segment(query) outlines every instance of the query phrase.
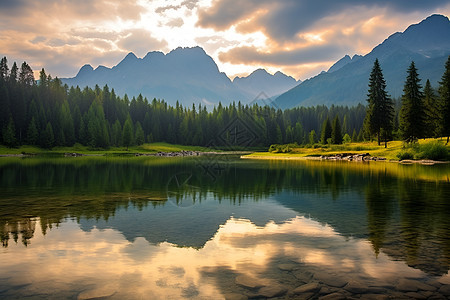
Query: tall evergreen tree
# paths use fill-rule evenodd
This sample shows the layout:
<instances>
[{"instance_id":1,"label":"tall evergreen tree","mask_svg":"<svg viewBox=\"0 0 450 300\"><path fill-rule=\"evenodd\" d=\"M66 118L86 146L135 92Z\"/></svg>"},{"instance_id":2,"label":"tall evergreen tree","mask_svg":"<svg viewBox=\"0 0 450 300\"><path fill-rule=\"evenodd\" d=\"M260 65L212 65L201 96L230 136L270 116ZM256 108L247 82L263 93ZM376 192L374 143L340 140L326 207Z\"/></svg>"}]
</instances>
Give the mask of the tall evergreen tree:
<instances>
[{"instance_id":1,"label":"tall evergreen tree","mask_svg":"<svg viewBox=\"0 0 450 300\"><path fill-rule=\"evenodd\" d=\"M28 127L27 134L27 143L30 145L36 145L38 141L39 135L35 118L33 117Z\"/></svg>"},{"instance_id":2,"label":"tall evergreen tree","mask_svg":"<svg viewBox=\"0 0 450 300\"><path fill-rule=\"evenodd\" d=\"M126 145L127 151L133 140L133 133L132 122L130 117L128 117L125 122L123 127L123 131L122 138L123 144L125 147Z\"/></svg>"},{"instance_id":3,"label":"tall evergreen tree","mask_svg":"<svg viewBox=\"0 0 450 300\"><path fill-rule=\"evenodd\" d=\"M441 132L442 136L446 136L447 140L446 144L450 143L449 142L450 136L450 55L446 62L445 66L445 70L440 82L439 90L440 98L440 122Z\"/></svg>"},{"instance_id":4,"label":"tall evergreen tree","mask_svg":"<svg viewBox=\"0 0 450 300\"><path fill-rule=\"evenodd\" d=\"M316 143L317 139L317 135L315 131L316 130L311 130L309 134L309 143L310 145L314 145Z\"/></svg>"},{"instance_id":5,"label":"tall evergreen tree","mask_svg":"<svg viewBox=\"0 0 450 300\"><path fill-rule=\"evenodd\" d=\"M331 140L332 144L342 144L342 140L343 140L340 123L338 116L337 115L333 121L331 137Z\"/></svg>"},{"instance_id":6,"label":"tall evergreen tree","mask_svg":"<svg viewBox=\"0 0 450 300\"><path fill-rule=\"evenodd\" d=\"M408 142L412 142L423 137L425 128L425 108L423 98L422 86L420 84L420 79L416 68L413 61L408 69L408 73L403 91L402 100L402 105L399 117L399 128L403 139Z\"/></svg>"},{"instance_id":7,"label":"tall evergreen tree","mask_svg":"<svg viewBox=\"0 0 450 300\"><path fill-rule=\"evenodd\" d=\"M0 62L0 80L6 81L9 76L9 68L7 62L7 58L5 57L3 57Z\"/></svg>"},{"instance_id":8,"label":"tall evergreen tree","mask_svg":"<svg viewBox=\"0 0 450 300\"><path fill-rule=\"evenodd\" d=\"M16 135L14 123L12 118L10 118L10 119L7 126L6 125L3 131L3 141L5 145L11 148L12 147L16 146L16 142L17 142L16 138L15 134Z\"/></svg>"},{"instance_id":9,"label":"tall evergreen tree","mask_svg":"<svg viewBox=\"0 0 450 300\"><path fill-rule=\"evenodd\" d=\"M19 75L19 82L23 85L31 86L35 84L34 76L33 71L29 65L25 62L23 62L21 66L21 67Z\"/></svg>"},{"instance_id":10,"label":"tall evergreen tree","mask_svg":"<svg viewBox=\"0 0 450 300\"><path fill-rule=\"evenodd\" d=\"M382 138L382 130L384 134L385 147L387 147L387 141L388 137L392 131L392 124L394 116L394 110L393 103L386 91L386 83L378 59L376 59L370 75L369 82L368 99L367 97L368 105L366 116L364 121L365 129L371 136L376 135L379 146Z\"/></svg>"},{"instance_id":11,"label":"tall evergreen tree","mask_svg":"<svg viewBox=\"0 0 450 300\"><path fill-rule=\"evenodd\" d=\"M140 145L144 144L145 140L144 132L139 121L137 121L135 127L135 141L136 145Z\"/></svg>"},{"instance_id":12,"label":"tall evergreen tree","mask_svg":"<svg viewBox=\"0 0 450 300\"><path fill-rule=\"evenodd\" d=\"M425 137L433 137L437 136L438 132L439 124L439 115L440 113L438 105L438 100L432 88L429 80L427 80L425 85L424 92L424 103L426 112L425 129Z\"/></svg>"},{"instance_id":13,"label":"tall evergreen tree","mask_svg":"<svg viewBox=\"0 0 450 300\"><path fill-rule=\"evenodd\" d=\"M330 123L328 116L324 122L323 122L321 134L321 143L323 144L327 144L328 139L331 138L332 131L332 127Z\"/></svg>"},{"instance_id":14,"label":"tall evergreen tree","mask_svg":"<svg viewBox=\"0 0 450 300\"><path fill-rule=\"evenodd\" d=\"M54 142L54 137L53 128L50 122L48 122L45 129L42 134L41 141L43 149L44 148L50 149L54 146L55 140Z\"/></svg>"}]
</instances>

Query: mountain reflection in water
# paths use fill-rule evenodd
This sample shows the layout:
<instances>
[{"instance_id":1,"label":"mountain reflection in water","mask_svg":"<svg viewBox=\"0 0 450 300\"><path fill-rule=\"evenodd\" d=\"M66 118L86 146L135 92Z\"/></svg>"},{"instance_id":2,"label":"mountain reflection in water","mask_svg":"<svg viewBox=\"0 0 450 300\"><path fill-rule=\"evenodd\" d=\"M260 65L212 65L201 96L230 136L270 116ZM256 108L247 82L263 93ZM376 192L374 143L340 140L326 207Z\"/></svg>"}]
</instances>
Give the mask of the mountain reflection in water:
<instances>
[{"instance_id":1,"label":"mountain reflection in water","mask_svg":"<svg viewBox=\"0 0 450 300\"><path fill-rule=\"evenodd\" d=\"M278 287L281 294L291 295L297 286L311 281L324 282L323 276L339 277L347 283L357 283L379 293L395 292L402 280L414 280L435 287L436 293L442 284L450 284L448 273L450 265L450 200L449 166L406 166L390 163L373 163L369 164L326 162L243 161L235 158L220 161L224 170L215 177L207 176L198 159L146 158L120 159L83 158L79 159L9 159L0 161L0 236L3 246L0 256L0 297L47 294L51 290L63 297L74 295L84 298L105 296L135 298L151 295L200 298L237 293L253 296L239 278L266 286Z\"/></svg>"}]
</instances>

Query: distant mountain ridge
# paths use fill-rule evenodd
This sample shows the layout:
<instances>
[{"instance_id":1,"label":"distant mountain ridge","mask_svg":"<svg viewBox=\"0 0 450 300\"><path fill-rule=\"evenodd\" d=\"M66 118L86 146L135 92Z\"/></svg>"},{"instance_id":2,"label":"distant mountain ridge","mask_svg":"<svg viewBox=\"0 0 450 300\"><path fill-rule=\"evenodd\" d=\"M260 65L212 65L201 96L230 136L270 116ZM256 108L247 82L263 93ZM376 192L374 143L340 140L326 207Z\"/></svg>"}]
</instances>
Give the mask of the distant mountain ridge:
<instances>
[{"instance_id":1,"label":"distant mountain ridge","mask_svg":"<svg viewBox=\"0 0 450 300\"><path fill-rule=\"evenodd\" d=\"M225 73L220 72L215 62L201 47L185 48L180 47L166 54L157 51L148 53L144 58L137 58L133 53L129 53L124 59L115 66L111 68L100 66L95 69L90 65L84 65L75 77L61 80L71 86L88 86L93 87L97 84L101 86L107 85L120 95L136 96L140 94L150 99L156 98L163 99L170 104L174 105L177 100L184 105L188 105L202 103L206 105L212 105L221 102L225 104L235 101L240 101L245 104L254 100L256 96L262 92L269 97L280 94L299 84L295 79L280 72L272 75L261 69L255 71L247 77L241 78L237 77L232 82Z\"/></svg>"},{"instance_id":2,"label":"distant mountain ridge","mask_svg":"<svg viewBox=\"0 0 450 300\"><path fill-rule=\"evenodd\" d=\"M413 60L418 70L423 86L428 78L433 86L436 87L444 71L445 62L450 54L450 21L446 16L438 15L432 15L419 23L410 26L402 33L394 33L365 56L353 58L346 56L340 60L326 72L305 81L278 97L274 103L281 108L289 108L299 106L311 106L319 104L354 105L358 103L365 103L368 86L369 75L375 59L379 59L387 85L387 89L392 97L401 97L408 67Z\"/></svg>"}]
</instances>

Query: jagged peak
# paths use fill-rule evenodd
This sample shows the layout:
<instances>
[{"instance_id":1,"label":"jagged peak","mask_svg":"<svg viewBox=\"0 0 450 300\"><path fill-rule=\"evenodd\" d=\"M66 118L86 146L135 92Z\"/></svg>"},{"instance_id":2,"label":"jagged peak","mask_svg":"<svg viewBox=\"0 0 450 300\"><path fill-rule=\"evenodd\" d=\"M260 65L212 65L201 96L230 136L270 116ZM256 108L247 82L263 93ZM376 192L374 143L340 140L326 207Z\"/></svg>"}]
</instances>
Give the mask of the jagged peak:
<instances>
[{"instance_id":1,"label":"jagged peak","mask_svg":"<svg viewBox=\"0 0 450 300\"><path fill-rule=\"evenodd\" d=\"M147 53L143 59L144 60L150 59L156 57L162 57L166 55L163 52L159 51L151 51Z\"/></svg>"},{"instance_id":2,"label":"jagged peak","mask_svg":"<svg viewBox=\"0 0 450 300\"><path fill-rule=\"evenodd\" d=\"M76 76L82 76L91 72L94 71L93 67L89 64L84 64L86 65L82 66Z\"/></svg>"},{"instance_id":3,"label":"jagged peak","mask_svg":"<svg viewBox=\"0 0 450 300\"><path fill-rule=\"evenodd\" d=\"M132 52L129 52L125 57L123 60L123 61L126 60L134 60L138 59L136 55Z\"/></svg>"}]
</instances>

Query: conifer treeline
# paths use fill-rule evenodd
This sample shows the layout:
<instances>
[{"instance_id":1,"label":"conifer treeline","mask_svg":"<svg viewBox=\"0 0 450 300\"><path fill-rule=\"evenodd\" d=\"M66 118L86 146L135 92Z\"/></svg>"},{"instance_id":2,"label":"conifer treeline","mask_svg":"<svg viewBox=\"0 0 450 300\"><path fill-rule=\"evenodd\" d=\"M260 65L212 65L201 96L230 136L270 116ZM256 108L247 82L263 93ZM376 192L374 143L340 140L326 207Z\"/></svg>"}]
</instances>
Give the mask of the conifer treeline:
<instances>
[{"instance_id":1,"label":"conifer treeline","mask_svg":"<svg viewBox=\"0 0 450 300\"><path fill-rule=\"evenodd\" d=\"M211 111L207 111L205 106L184 107L178 103L174 108L162 100L149 101L140 95L130 100L127 95L119 98L108 86L82 89L65 85L58 78L54 79L42 69L38 83L34 82L33 71L25 62L19 71L15 62L9 71L6 56L0 62L0 143L11 147L27 144L50 148L56 146L71 146L78 143L95 148L106 148L110 146L124 146L137 145L147 142L162 141L179 144L208 146L213 140L215 145L222 146L227 142L217 138L237 117L243 125L249 126L258 137L258 145L265 146L272 144L290 143L307 144L319 141L316 132L320 132L321 125L328 118L342 120L341 128L343 133L347 133L357 139L358 134L362 137L362 125L366 110L365 106L359 105L354 107L332 106L301 107L282 111L271 106L245 105L233 103L228 106L220 104Z\"/></svg>"},{"instance_id":2,"label":"conifer treeline","mask_svg":"<svg viewBox=\"0 0 450 300\"><path fill-rule=\"evenodd\" d=\"M421 80L414 62L412 61L407 71L407 75L404 86L400 109L395 109L394 103L386 91L386 85L378 59L376 59L369 79L368 104L367 114L364 120L364 130L367 134L378 138L378 145L382 139L387 147L387 141L393 138L400 138L409 143L416 141L420 138L433 138L441 136L446 136L448 145L450 133L450 55L446 63L444 73L439 84L438 92L436 93L432 88L429 80L426 81L424 90L422 90Z\"/></svg>"}]
</instances>

